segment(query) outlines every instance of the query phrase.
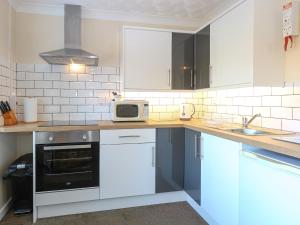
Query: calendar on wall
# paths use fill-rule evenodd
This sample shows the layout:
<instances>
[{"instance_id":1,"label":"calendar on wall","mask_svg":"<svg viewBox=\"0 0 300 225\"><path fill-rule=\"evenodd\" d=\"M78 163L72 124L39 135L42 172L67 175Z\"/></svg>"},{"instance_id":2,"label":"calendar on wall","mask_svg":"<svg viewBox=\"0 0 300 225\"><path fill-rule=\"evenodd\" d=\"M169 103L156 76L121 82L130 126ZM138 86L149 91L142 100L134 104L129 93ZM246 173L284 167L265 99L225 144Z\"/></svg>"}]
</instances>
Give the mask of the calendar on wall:
<instances>
[{"instance_id":1,"label":"calendar on wall","mask_svg":"<svg viewBox=\"0 0 300 225\"><path fill-rule=\"evenodd\" d=\"M299 35L299 7L300 3L297 1L291 1L283 6L283 36L285 41L284 46L285 51L287 50L289 43L290 41L291 43L291 48L293 44L293 39L294 37Z\"/></svg>"}]
</instances>

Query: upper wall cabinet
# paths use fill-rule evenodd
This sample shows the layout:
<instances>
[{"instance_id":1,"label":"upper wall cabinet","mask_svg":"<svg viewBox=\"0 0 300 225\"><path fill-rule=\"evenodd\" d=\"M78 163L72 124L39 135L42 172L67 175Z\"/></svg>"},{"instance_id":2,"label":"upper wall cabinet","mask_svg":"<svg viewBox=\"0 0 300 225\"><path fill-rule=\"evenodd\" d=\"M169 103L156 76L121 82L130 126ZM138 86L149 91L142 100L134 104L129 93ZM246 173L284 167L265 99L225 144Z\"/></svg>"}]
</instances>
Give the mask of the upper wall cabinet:
<instances>
[{"instance_id":1,"label":"upper wall cabinet","mask_svg":"<svg viewBox=\"0 0 300 225\"><path fill-rule=\"evenodd\" d=\"M210 58L211 62L210 87L224 87L244 85L265 86L282 85L284 80L284 57L282 43L282 0L247 0L211 24L210 41L211 53Z\"/></svg>"},{"instance_id":2,"label":"upper wall cabinet","mask_svg":"<svg viewBox=\"0 0 300 225\"><path fill-rule=\"evenodd\" d=\"M125 28L124 31L124 69L124 85L125 89L150 90L171 90L171 66L172 36L172 32L139 29L131 28Z\"/></svg>"},{"instance_id":3,"label":"upper wall cabinet","mask_svg":"<svg viewBox=\"0 0 300 225\"><path fill-rule=\"evenodd\" d=\"M195 85L194 84L194 34L177 33L173 33L172 36L172 89L177 90L193 90Z\"/></svg>"},{"instance_id":4,"label":"upper wall cabinet","mask_svg":"<svg viewBox=\"0 0 300 225\"><path fill-rule=\"evenodd\" d=\"M194 61L195 73L195 85L194 83L195 88L193 89L200 89L209 88L210 86L209 80L210 72L210 26L206 27L195 34L195 47L194 45L195 53Z\"/></svg>"}]
</instances>

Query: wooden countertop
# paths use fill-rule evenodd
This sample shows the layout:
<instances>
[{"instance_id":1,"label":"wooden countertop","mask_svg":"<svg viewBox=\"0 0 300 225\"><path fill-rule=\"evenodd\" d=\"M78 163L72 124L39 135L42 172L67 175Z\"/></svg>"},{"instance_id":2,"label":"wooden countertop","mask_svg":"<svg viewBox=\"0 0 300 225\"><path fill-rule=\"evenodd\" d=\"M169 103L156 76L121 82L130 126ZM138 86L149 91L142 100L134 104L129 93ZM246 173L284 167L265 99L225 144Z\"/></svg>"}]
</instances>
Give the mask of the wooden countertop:
<instances>
[{"instance_id":1,"label":"wooden countertop","mask_svg":"<svg viewBox=\"0 0 300 225\"><path fill-rule=\"evenodd\" d=\"M6 127L0 127L0 133L23 133L37 131L56 132L61 131L84 130L92 130L115 129L124 129L147 128L170 128L183 127L206 133L230 140L257 147L267 149L271 151L295 157L300 159L300 145L295 144L281 141L275 140L271 138L273 134L276 135L291 135L291 133L286 132L277 130L257 128L260 130L266 130L274 133L271 135L257 136L248 136L240 134L233 133L225 129L237 127L241 125L231 124L216 124L210 121L198 120L194 120L190 121L158 121L136 122L120 122L116 123L111 121L99 121L98 125L78 126L68 126L46 127L39 127L40 123L30 123L32 124L19 123L18 125Z\"/></svg>"}]
</instances>

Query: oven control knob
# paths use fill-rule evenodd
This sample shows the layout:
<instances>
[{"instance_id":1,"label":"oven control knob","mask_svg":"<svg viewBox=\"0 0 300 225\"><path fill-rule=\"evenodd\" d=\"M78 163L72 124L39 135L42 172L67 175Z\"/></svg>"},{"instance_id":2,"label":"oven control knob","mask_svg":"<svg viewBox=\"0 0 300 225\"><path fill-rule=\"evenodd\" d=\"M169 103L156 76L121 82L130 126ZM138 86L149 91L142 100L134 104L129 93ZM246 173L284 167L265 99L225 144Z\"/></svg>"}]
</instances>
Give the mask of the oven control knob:
<instances>
[{"instance_id":1,"label":"oven control knob","mask_svg":"<svg viewBox=\"0 0 300 225\"><path fill-rule=\"evenodd\" d=\"M87 140L87 136L85 135L83 135L82 138L83 140Z\"/></svg>"},{"instance_id":2,"label":"oven control knob","mask_svg":"<svg viewBox=\"0 0 300 225\"><path fill-rule=\"evenodd\" d=\"M51 135L48 139L51 143L54 139Z\"/></svg>"}]
</instances>

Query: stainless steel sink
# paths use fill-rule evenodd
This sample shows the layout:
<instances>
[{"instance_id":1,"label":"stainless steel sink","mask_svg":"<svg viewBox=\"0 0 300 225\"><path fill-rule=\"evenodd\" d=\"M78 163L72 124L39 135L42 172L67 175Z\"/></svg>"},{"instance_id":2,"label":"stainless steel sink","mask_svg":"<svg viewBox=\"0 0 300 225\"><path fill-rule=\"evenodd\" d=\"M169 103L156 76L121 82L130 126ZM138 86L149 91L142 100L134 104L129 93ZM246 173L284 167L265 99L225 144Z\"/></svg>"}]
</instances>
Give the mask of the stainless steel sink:
<instances>
[{"instance_id":1,"label":"stainless steel sink","mask_svg":"<svg viewBox=\"0 0 300 225\"><path fill-rule=\"evenodd\" d=\"M241 134L249 136L255 136L268 135L272 135L273 133L265 131L252 129L244 128L238 128L234 129L230 129L226 130L234 133L236 133Z\"/></svg>"}]
</instances>

